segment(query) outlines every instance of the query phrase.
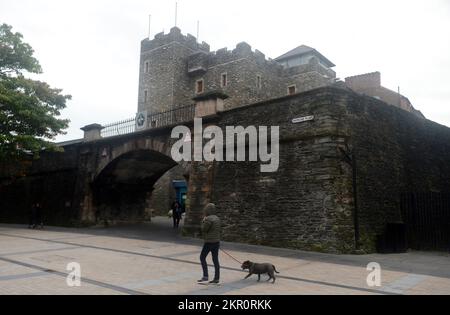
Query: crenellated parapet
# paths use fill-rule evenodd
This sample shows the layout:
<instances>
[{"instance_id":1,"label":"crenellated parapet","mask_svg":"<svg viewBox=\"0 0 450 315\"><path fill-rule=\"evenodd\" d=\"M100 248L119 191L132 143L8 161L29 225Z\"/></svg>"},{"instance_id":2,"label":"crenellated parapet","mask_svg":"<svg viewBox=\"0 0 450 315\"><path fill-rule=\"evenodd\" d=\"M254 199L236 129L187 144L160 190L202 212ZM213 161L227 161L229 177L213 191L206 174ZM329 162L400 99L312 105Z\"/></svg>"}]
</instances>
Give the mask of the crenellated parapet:
<instances>
[{"instance_id":1,"label":"crenellated parapet","mask_svg":"<svg viewBox=\"0 0 450 315\"><path fill-rule=\"evenodd\" d=\"M190 34L183 35L178 27L173 27L167 35L163 32L156 34L152 40L148 39L144 39L141 43L141 53L143 53L175 42L183 45L189 48L194 51L198 51L209 52L211 47L205 42L199 43L196 37Z\"/></svg>"},{"instance_id":2,"label":"crenellated parapet","mask_svg":"<svg viewBox=\"0 0 450 315\"><path fill-rule=\"evenodd\" d=\"M336 73L330 68L335 65L314 49L307 46L301 46L276 59L267 58L265 54L245 42L238 43L233 49L223 48L210 52L210 47L206 42L199 43L195 37L189 34L184 35L179 28L173 27L168 34L163 32L156 34L152 40L146 39L142 41L140 69L140 81L138 107L138 112L146 111L151 113L169 111L179 107L191 104L193 98L204 93L219 90L230 96L224 103L225 110L231 109L253 103L313 89L334 83Z\"/></svg>"},{"instance_id":3,"label":"crenellated parapet","mask_svg":"<svg viewBox=\"0 0 450 315\"><path fill-rule=\"evenodd\" d=\"M243 59L246 59L256 64L261 67L265 67L268 71L272 71L277 73L282 71L283 67L277 62L271 59L266 59L266 55L257 49L253 51L251 46L247 42L242 42L237 44L233 50L228 50L228 48L222 48L212 52L199 51L189 56L188 60L189 68L188 72L197 74L197 69L203 69L206 71L207 68L225 64Z\"/></svg>"}]
</instances>

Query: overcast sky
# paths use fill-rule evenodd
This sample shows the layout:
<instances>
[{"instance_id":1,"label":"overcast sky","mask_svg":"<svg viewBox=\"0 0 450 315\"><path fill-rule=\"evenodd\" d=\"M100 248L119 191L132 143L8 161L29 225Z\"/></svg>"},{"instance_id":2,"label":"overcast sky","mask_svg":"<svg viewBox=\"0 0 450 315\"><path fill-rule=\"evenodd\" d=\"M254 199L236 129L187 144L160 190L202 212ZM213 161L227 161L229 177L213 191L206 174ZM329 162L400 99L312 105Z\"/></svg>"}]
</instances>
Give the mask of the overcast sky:
<instances>
[{"instance_id":1,"label":"overcast sky","mask_svg":"<svg viewBox=\"0 0 450 315\"><path fill-rule=\"evenodd\" d=\"M200 20L200 40L210 44L213 51L227 46L231 50L238 42L245 41L271 58L275 58L291 49L303 44L314 47L337 65L335 69L339 78L379 70L382 75L382 85L393 90L400 86L402 93L431 120L450 126L450 0L311 0L307 1L299 0L178 0L178 25L184 34L189 33L196 35L197 20ZM134 116L137 108L140 41L148 36L148 15L152 14L151 37L165 29L166 34L174 24L175 1L156 0L0 0L0 23L12 24L13 30L24 34L24 40L32 45L45 73L38 77L74 97L62 115L72 121L67 135L58 137L59 141L82 138L80 127L93 123L105 124Z\"/></svg>"}]
</instances>

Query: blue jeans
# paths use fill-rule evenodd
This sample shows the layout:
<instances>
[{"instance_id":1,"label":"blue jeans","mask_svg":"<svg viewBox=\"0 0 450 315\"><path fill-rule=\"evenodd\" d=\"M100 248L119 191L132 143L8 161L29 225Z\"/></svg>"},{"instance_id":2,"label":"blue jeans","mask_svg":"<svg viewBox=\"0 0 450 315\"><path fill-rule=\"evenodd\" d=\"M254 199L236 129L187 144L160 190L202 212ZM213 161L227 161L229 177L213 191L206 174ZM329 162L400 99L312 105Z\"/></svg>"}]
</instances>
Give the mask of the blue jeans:
<instances>
[{"instance_id":1,"label":"blue jeans","mask_svg":"<svg viewBox=\"0 0 450 315\"><path fill-rule=\"evenodd\" d=\"M202 266L203 272L203 276L204 278L208 278L208 268L206 260L207 255L208 257L209 252L211 252L214 265L215 269L215 275L214 280L220 280L220 270L219 257L218 259L220 244L219 242L217 243L205 243L202 250L200 257L200 259Z\"/></svg>"}]
</instances>

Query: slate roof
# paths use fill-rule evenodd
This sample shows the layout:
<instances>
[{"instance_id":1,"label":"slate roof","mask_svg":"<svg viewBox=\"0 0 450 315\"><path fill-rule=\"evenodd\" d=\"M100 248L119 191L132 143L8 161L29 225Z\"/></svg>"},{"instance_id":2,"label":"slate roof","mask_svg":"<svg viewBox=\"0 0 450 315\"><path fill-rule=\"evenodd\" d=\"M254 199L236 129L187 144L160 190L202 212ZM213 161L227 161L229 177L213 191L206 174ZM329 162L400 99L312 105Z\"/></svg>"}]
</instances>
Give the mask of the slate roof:
<instances>
[{"instance_id":1,"label":"slate roof","mask_svg":"<svg viewBox=\"0 0 450 315\"><path fill-rule=\"evenodd\" d=\"M318 57L329 67L334 67L335 65L328 59L319 52L313 48L305 45L301 45L282 55L276 58L275 60L280 62L285 60L290 59L293 57L301 56L309 53L313 53L314 54Z\"/></svg>"}]
</instances>

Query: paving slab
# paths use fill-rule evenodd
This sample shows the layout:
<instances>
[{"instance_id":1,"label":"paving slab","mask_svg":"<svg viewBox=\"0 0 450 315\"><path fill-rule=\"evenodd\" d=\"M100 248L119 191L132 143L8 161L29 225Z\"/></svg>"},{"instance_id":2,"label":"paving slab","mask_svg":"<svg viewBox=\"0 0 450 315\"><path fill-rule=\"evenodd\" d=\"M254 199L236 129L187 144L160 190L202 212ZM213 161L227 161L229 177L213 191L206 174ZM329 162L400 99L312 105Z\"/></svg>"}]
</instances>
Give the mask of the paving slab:
<instances>
[{"instance_id":1,"label":"paving slab","mask_svg":"<svg viewBox=\"0 0 450 315\"><path fill-rule=\"evenodd\" d=\"M47 227L43 230L31 230L19 225L0 225L0 294L44 294L66 294L107 295L111 294L190 295L268 295L287 294L302 295L319 294L354 295L415 294L419 295L436 294L450 294L450 255L445 253L411 252L403 254L387 255L376 254L355 256L326 254L225 242L220 246L239 261L271 262L280 271L274 284L266 282L267 276L263 275L258 283L256 275L244 280L246 273L235 260L221 251L220 257L222 278L220 286L201 286L195 282L202 276L199 258L202 240L181 237L180 230L171 229L171 219L155 217L152 223L139 225L102 228L85 228L79 229ZM381 287L368 286L367 279L370 272L366 268L371 261L381 265ZM73 261L81 266L81 287L72 287L67 284L67 279L72 270L67 268ZM213 265L209 270L213 275Z\"/></svg>"}]
</instances>

